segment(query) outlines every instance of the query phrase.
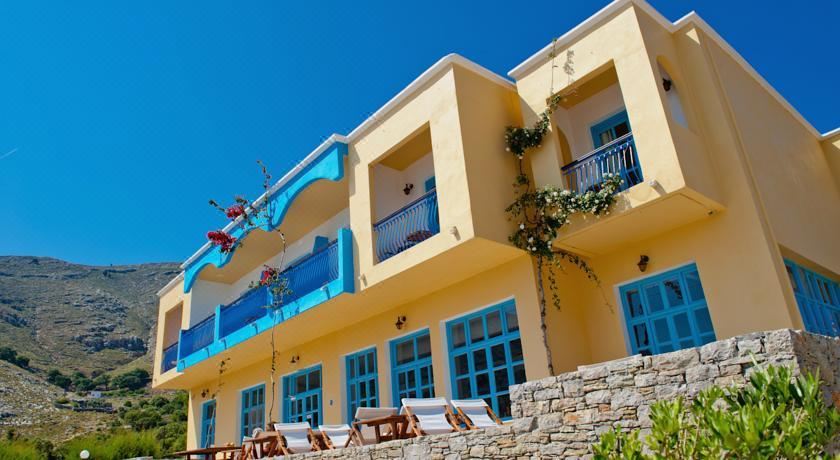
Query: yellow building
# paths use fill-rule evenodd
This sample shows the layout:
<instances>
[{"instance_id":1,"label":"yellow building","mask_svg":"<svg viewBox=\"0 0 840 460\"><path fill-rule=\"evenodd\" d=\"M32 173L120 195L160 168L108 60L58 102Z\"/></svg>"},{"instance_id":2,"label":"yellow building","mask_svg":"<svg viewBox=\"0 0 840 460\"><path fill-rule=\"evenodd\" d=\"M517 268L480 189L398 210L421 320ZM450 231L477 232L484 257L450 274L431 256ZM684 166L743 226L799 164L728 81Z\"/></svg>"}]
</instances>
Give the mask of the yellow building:
<instances>
[{"instance_id":1,"label":"yellow building","mask_svg":"<svg viewBox=\"0 0 840 460\"><path fill-rule=\"evenodd\" d=\"M642 0L617 0L514 68L505 79L455 54L442 58L349 135L333 135L272 187L260 204L273 212L253 230L232 222L227 228L244 243L227 255L208 243L182 265L185 271L160 291L154 388L190 391L188 445L235 443L269 421L347 422L358 405L398 406L402 396L484 397L502 417L509 415L508 385L549 375L549 358L555 372L638 353L659 353L755 331L790 327L828 334L840 334L840 130L821 135L694 12L672 24ZM554 185L579 193L597 187L604 170L620 173L625 183L610 214L597 219L575 216L554 241L556 247L585 257L601 281L597 286L572 266L557 277L561 308L548 305L545 319L548 348L544 345L534 259L507 241L516 226L504 210L514 199L511 186L518 172L516 158L506 151L504 132L507 125L532 126L553 96L563 95L541 146L528 153L526 169L536 186ZM292 290L275 310L269 288L248 289L266 264L278 264L283 245L277 228L287 241L283 268ZM275 386L271 381L272 334L277 366Z\"/></svg>"}]
</instances>

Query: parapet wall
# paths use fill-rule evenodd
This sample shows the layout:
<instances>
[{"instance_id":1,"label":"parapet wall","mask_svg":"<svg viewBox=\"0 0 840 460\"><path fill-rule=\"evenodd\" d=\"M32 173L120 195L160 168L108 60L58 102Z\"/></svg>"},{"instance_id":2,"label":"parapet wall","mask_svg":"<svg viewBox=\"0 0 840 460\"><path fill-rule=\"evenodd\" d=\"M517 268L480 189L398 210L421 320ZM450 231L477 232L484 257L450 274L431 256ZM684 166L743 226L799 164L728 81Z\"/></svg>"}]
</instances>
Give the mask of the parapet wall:
<instances>
[{"instance_id":1,"label":"parapet wall","mask_svg":"<svg viewBox=\"0 0 840 460\"><path fill-rule=\"evenodd\" d=\"M743 385L756 364L790 365L798 373L805 369L819 372L824 382L827 401L840 402L840 339L783 329L775 331L756 333L711 343L704 346L655 356L635 356L580 368L576 371L511 387L514 421L501 427L483 430L394 441L372 446L298 455L293 458L339 458L362 459L413 458L452 460L474 458L578 458L591 454L590 445L597 442L599 434L614 426L643 429L650 427L649 408L653 402L682 395L689 399L710 385Z\"/></svg>"}]
</instances>

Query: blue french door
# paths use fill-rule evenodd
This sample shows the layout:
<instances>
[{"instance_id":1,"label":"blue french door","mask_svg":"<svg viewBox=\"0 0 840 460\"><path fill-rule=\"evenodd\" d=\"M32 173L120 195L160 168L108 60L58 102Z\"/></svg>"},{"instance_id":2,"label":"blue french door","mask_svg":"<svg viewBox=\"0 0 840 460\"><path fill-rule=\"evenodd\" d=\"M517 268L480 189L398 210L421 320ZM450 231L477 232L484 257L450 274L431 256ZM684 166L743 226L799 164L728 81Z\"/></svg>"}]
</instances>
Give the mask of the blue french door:
<instances>
[{"instance_id":1,"label":"blue french door","mask_svg":"<svg viewBox=\"0 0 840 460\"><path fill-rule=\"evenodd\" d=\"M242 411L241 416L241 437L250 436L256 428L264 429L265 413L265 385L263 384L242 391L241 396L242 401L241 404Z\"/></svg>"},{"instance_id":2,"label":"blue french door","mask_svg":"<svg viewBox=\"0 0 840 460\"><path fill-rule=\"evenodd\" d=\"M376 354L376 349L372 348L347 356L346 361L347 388L348 406L348 424L354 420L356 410L360 407L378 407L378 394Z\"/></svg>"},{"instance_id":3,"label":"blue french door","mask_svg":"<svg viewBox=\"0 0 840 460\"><path fill-rule=\"evenodd\" d=\"M322 380L321 365L313 367L296 372L283 378L284 410L283 418L285 423L304 422L309 422L311 426L316 427L323 422L322 403Z\"/></svg>"},{"instance_id":4,"label":"blue french door","mask_svg":"<svg viewBox=\"0 0 840 460\"><path fill-rule=\"evenodd\" d=\"M215 443L215 429L216 407L216 400L211 400L206 402L202 405L201 432L201 442L200 447L203 448L209 447Z\"/></svg>"},{"instance_id":5,"label":"blue french door","mask_svg":"<svg viewBox=\"0 0 840 460\"><path fill-rule=\"evenodd\" d=\"M595 149L607 144L631 132L628 115L626 111L622 111L592 126L590 130L593 141L593 145Z\"/></svg>"},{"instance_id":6,"label":"blue french door","mask_svg":"<svg viewBox=\"0 0 840 460\"><path fill-rule=\"evenodd\" d=\"M451 372L453 389L457 399L484 399L500 418L510 418L511 412L509 385L525 382L525 367L517 315L514 300L509 300L493 307L447 322L447 330Z\"/></svg>"},{"instance_id":7,"label":"blue french door","mask_svg":"<svg viewBox=\"0 0 840 460\"><path fill-rule=\"evenodd\" d=\"M790 260L785 260L786 268L790 279L805 328L809 332L830 336L840 335L840 284L836 281L805 268Z\"/></svg>"},{"instance_id":8,"label":"blue french door","mask_svg":"<svg viewBox=\"0 0 840 460\"><path fill-rule=\"evenodd\" d=\"M393 401L395 406L401 406L401 398L429 398L435 395L431 357L431 344L428 330L424 330L391 342L392 386Z\"/></svg>"},{"instance_id":9,"label":"blue french door","mask_svg":"<svg viewBox=\"0 0 840 460\"><path fill-rule=\"evenodd\" d=\"M701 345L715 340L715 335L698 271L694 263L665 273L647 278L621 287L620 292L632 352L646 355L662 353Z\"/></svg>"}]
</instances>

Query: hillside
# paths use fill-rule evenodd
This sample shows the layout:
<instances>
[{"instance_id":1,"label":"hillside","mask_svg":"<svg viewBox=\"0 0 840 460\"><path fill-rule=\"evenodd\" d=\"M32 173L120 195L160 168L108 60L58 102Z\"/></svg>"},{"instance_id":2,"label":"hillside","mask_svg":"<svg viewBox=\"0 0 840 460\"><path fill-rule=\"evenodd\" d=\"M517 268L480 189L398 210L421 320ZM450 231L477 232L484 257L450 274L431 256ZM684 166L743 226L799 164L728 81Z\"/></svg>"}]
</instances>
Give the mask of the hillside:
<instances>
[{"instance_id":1,"label":"hillside","mask_svg":"<svg viewBox=\"0 0 840 460\"><path fill-rule=\"evenodd\" d=\"M149 350L153 349L153 329L156 318L156 292L180 271L176 263L164 263L101 267L74 264L52 258L17 256L0 256L0 346L7 346L30 358L32 367L44 369L57 368L67 371L79 370L85 373L109 371L139 359L138 365L149 368L150 364Z\"/></svg>"}]
</instances>

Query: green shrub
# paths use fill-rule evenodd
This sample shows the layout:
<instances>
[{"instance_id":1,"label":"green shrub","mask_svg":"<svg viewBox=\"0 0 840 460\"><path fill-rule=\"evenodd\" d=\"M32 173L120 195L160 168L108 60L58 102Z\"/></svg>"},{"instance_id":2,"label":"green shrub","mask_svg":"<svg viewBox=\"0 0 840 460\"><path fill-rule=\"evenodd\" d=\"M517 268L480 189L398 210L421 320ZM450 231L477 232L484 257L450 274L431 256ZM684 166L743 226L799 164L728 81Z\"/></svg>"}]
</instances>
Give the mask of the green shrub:
<instances>
[{"instance_id":1,"label":"green shrub","mask_svg":"<svg viewBox=\"0 0 840 460\"><path fill-rule=\"evenodd\" d=\"M41 460L44 458L34 444L18 440L4 440L0 442L0 460Z\"/></svg>"},{"instance_id":2,"label":"green shrub","mask_svg":"<svg viewBox=\"0 0 840 460\"><path fill-rule=\"evenodd\" d=\"M0 360L3 360L22 368L29 368L30 358L22 356L17 354L17 351L9 347L0 347Z\"/></svg>"},{"instance_id":3,"label":"green shrub","mask_svg":"<svg viewBox=\"0 0 840 460\"><path fill-rule=\"evenodd\" d=\"M47 382L66 390L69 389L72 383L71 378L63 374L57 369L51 369L47 375Z\"/></svg>"},{"instance_id":4,"label":"green shrub","mask_svg":"<svg viewBox=\"0 0 840 460\"><path fill-rule=\"evenodd\" d=\"M133 432L129 431L120 431L107 435L87 436L71 440L63 448L65 459L78 459L80 451L87 450L91 453L89 458L99 460L119 460L136 457L145 456L160 457L162 452L154 431Z\"/></svg>"},{"instance_id":5,"label":"green shrub","mask_svg":"<svg viewBox=\"0 0 840 460\"><path fill-rule=\"evenodd\" d=\"M638 431L627 433L613 430L604 434L593 448L596 459L640 459L677 458L690 459L713 458L762 459L786 458L791 459L824 458L826 445L840 432L840 414L835 407L826 405L823 399L818 376L807 374L794 379L790 368L769 366L752 374L747 385L742 388L727 388L712 387L701 392L690 406L681 398L659 402L651 406L652 430L644 441L640 441Z\"/></svg>"},{"instance_id":6,"label":"green shrub","mask_svg":"<svg viewBox=\"0 0 840 460\"><path fill-rule=\"evenodd\" d=\"M147 370L141 369L135 369L111 378L111 384L113 388L135 390L145 387L150 382L151 378Z\"/></svg>"}]
</instances>

